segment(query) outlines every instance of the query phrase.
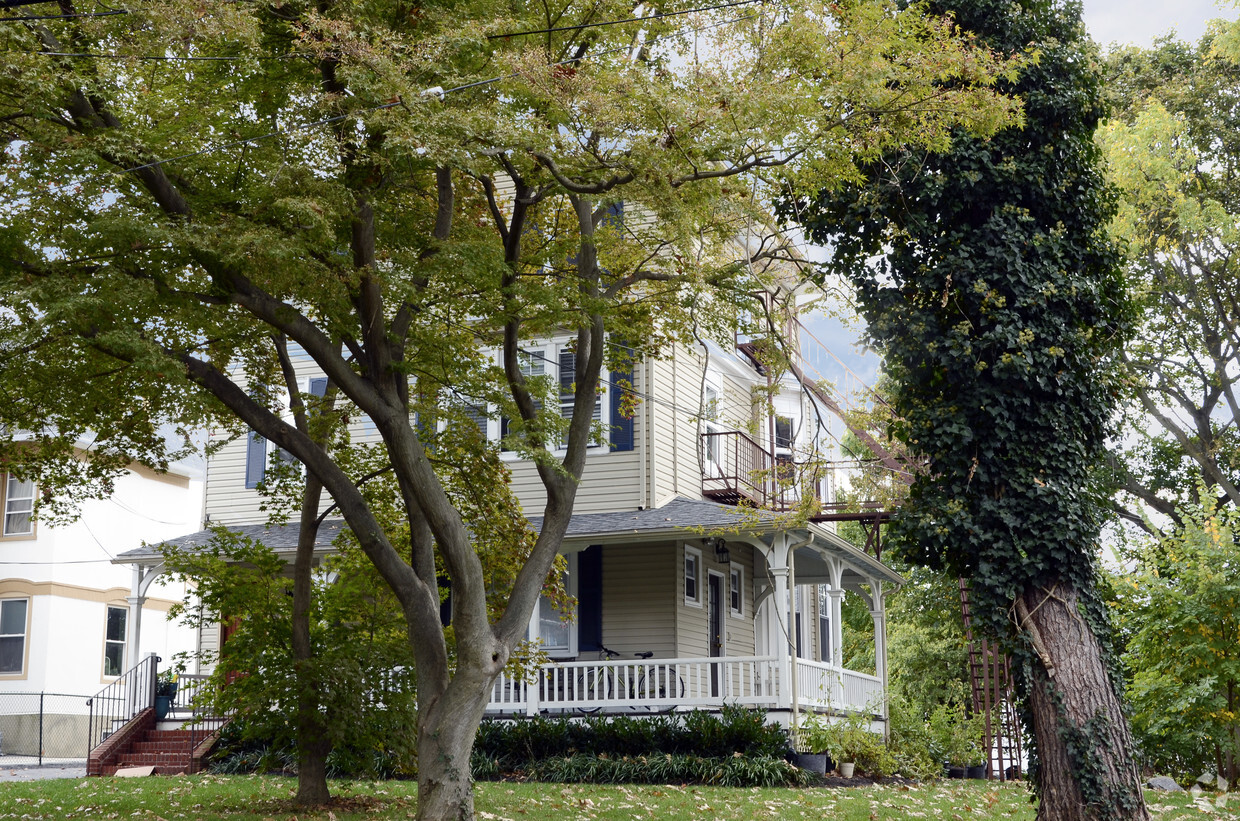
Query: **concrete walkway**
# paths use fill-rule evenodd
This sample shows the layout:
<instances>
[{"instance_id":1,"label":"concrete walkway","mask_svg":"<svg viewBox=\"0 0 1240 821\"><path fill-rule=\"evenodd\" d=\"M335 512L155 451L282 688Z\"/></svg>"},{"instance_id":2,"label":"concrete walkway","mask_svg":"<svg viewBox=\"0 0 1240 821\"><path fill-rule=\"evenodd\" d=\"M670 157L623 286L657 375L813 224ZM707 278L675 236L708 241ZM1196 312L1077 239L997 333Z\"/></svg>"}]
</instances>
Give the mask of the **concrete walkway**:
<instances>
[{"instance_id":1,"label":"concrete walkway","mask_svg":"<svg viewBox=\"0 0 1240 821\"><path fill-rule=\"evenodd\" d=\"M60 760L55 763L46 763L42 766L38 765L0 766L0 783L50 779L86 778L86 762L82 760Z\"/></svg>"}]
</instances>

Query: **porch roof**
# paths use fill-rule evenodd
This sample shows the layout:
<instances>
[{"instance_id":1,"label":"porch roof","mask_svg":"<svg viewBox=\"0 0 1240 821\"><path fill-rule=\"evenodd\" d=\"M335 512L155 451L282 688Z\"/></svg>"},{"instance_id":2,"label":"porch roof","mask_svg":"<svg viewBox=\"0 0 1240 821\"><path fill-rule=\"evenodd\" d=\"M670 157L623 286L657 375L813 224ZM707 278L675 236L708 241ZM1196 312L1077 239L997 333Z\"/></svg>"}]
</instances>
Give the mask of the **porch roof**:
<instances>
[{"instance_id":1,"label":"porch roof","mask_svg":"<svg viewBox=\"0 0 1240 821\"><path fill-rule=\"evenodd\" d=\"M797 549L797 561L804 569L806 583L825 577L825 567L819 557L823 551L843 561L851 573L846 574L854 584L874 578L900 586L906 580L890 568L821 525L811 522L792 524L790 515L760 509L731 506L708 501L677 497L661 507L634 511L581 514L574 514L565 535L564 548L569 551L579 550L594 544L614 544L632 541L634 537L680 539L704 538L711 536L733 537L746 541L760 541L769 545L768 536L785 530L795 542L813 542ZM531 523L537 529L541 523L541 517L531 517Z\"/></svg>"},{"instance_id":2,"label":"porch roof","mask_svg":"<svg viewBox=\"0 0 1240 821\"><path fill-rule=\"evenodd\" d=\"M118 554L112 563L148 565L162 562L161 547L166 546L183 550L204 548L217 534L217 529L206 529L158 543L149 544ZM299 525L294 522L289 524L269 526L265 524L237 525L222 526L230 532L262 543L278 553L296 553ZM344 526L343 519L329 519L322 522L318 531L315 547L315 554L320 557L331 552L333 543Z\"/></svg>"},{"instance_id":3,"label":"porch roof","mask_svg":"<svg viewBox=\"0 0 1240 821\"><path fill-rule=\"evenodd\" d=\"M816 551L826 551L840 558L862 578L869 576L899 585L905 580L888 567L820 525L812 522L790 525L788 515L752 508L743 508L678 497L658 508L604 513L579 513L571 516L563 547L570 552L583 549L593 544L620 544L639 538L693 539L711 536L768 542L764 537L785 530L798 542L813 538L813 545L801 547L797 552L808 582L810 576L818 576L815 558ZM136 565L156 565L163 561L159 549L163 545L183 549L204 548L216 534L215 529L206 529L160 543L147 545L119 554L113 563ZM263 543L278 553L293 554L297 548L298 524L274 525L259 524L226 526L229 531ZM333 543L345 525L342 519L327 519L320 526L315 548L316 556L331 553ZM530 517L534 530L541 528L542 517Z\"/></svg>"}]
</instances>

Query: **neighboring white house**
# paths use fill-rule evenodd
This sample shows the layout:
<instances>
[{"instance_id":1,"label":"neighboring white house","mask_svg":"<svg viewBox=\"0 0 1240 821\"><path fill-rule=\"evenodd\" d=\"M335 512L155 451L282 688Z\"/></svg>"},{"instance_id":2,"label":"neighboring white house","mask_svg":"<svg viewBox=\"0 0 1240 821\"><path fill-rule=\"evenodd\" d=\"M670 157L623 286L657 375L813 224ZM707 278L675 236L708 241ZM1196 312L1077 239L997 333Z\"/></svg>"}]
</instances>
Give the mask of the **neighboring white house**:
<instances>
[{"instance_id":1,"label":"neighboring white house","mask_svg":"<svg viewBox=\"0 0 1240 821\"><path fill-rule=\"evenodd\" d=\"M532 684L501 677L494 689L491 714L714 707L734 703L765 707L785 719L796 710L871 709L878 716L885 716L885 594L903 581L893 570L839 538L828 521L792 524L786 513L798 491L780 487L777 478L795 470L815 444L816 427L809 397L791 377L768 377L743 343L728 351L713 345L677 345L666 358L637 363L632 374L607 373L596 417L610 434L609 446L591 448L563 551L569 560L568 586L579 602L575 618L567 622L544 601L531 618L530 631L554 660ZM237 528L291 555L296 544L296 525L267 528L255 487L272 455L263 440L243 436L221 444L209 460L205 510L211 522ZM874 618L877 676L841 669L841 603L846 591L862 597ZM524 343L530 370L571 385L573 353L566 338ZM533 466L512 456L513 487L530 517L540 515L545 498ZM503 422L495 408L478 405L471 415L487 436L498 441ZM157 552L135 549L119 558L145 571L159 566ZM641 400L635 417L622 418L619 385L628 383ZM212 535L203 530L172 541L183 546L203 545ZM300 370L306 390L315 392L317 372L307 360ZM328 550L340 522L330 522L320 537L320 549ZM201 637L204 650L217 648L223 633ZM376 436L355 420L354 441ZM757 398L773 390L773 408Z\"/></svg>"},{"instance_id":2,"label":"neighboring white house","mask_svg":"<svg viewBox=\"0 0 1240 821\"><path fill-rule=\"evenodd\" d=\"M0 694L43 692L91 696L107 686L145 654L156 653L165 658L195 648L197 638L192 631L165 618L171 604L182 599L182 587L159 582L136 594L135 569L113 563L117 555L145 542L154 543L202 526L203 472L179 466L162 475L136 464L116 480L114 492L107 498L84 502L79 517L70 524L51 525L32 516L40 491L37 485L0 471L0 636Z\"/></svg>"}]
</instances>

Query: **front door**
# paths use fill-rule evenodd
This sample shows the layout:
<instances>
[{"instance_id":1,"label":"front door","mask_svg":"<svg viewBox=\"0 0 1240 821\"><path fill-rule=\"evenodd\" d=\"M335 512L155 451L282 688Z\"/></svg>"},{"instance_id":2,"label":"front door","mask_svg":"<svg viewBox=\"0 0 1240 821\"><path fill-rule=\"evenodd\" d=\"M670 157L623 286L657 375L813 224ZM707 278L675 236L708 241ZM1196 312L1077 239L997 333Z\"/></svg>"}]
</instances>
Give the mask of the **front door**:
<instances>
[{"instance_id":1,"label":"front door","mask_svg":"<svg viewBox=\"0 0 1240 821\"><path fill-rule=\"evenodd\" d=\"M712 573L708 576L708 634L709 656L715 658L723 656L724 643L722 609L722 576ZM718 665L711 665L711 679L712 697L719 697L719 670Z\"/></svg>"}]
</instances>

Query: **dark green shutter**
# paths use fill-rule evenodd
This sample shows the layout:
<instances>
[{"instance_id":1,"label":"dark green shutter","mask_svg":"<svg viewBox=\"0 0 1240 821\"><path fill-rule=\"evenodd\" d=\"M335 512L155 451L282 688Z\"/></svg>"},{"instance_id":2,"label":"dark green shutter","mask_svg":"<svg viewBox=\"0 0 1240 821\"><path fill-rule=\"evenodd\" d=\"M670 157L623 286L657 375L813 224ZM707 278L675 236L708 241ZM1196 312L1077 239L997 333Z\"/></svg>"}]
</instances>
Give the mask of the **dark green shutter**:
<instances>
[{"instance_id":1,"label":"dark green shutter","mask_svg":"<svg viewBox=\"0 0 1240 821\"><path fill-rule=\"evenodd\" d=\"M602 547L594 544L578 555L578 648L579 652L598 652L602 647Z\"/></svg>"}]
</instances>

